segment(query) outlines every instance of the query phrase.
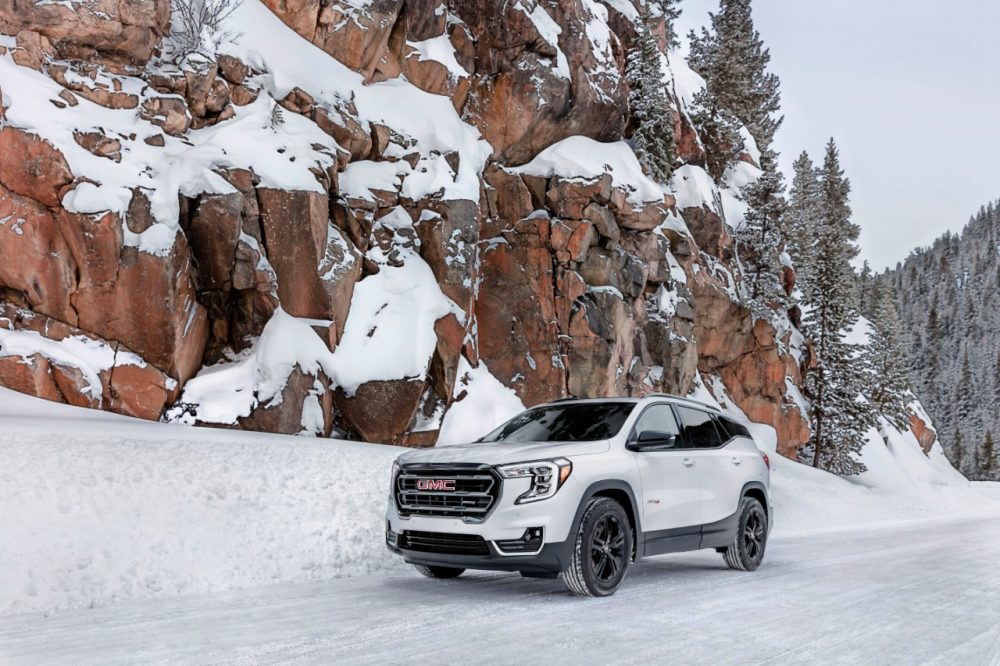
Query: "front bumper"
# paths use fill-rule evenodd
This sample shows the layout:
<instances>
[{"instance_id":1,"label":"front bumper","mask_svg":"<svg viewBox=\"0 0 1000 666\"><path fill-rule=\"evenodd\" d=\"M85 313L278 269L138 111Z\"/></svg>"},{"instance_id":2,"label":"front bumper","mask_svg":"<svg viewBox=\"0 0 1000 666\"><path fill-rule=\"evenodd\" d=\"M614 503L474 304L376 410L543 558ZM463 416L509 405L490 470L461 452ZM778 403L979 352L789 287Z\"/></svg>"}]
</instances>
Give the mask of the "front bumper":
<instances>
[{"instance_id":1,"label":"front bumper","mask_svg":"<svg viewBox=\"0 0 1000 666\"><path fill-rule=\"evenodd\" d=\"M569 567L572 545L570 537L582 490L572 476L554 497L536 502L517 505L516 498L529 487L527 480L506 480L496 505L484 521L467 521L460 518L416 515L400 515L393 497L389 496L386 525L386 540L388 548L413 564L502 571L519 571L527 574L554 575ZM485 542L482 553L434 552L409 548L405 537L406 533L449 535L467 538L478 538ZM519 548L512 544L534 530L542 532L539 547Z\"/></svg>"},{"instance_id":2,"label":"front bumper","mask_svg":"<svg viewBox=\"0 0 1000 666\"><path fill-rule=\"evenodd\" d=\"M392 552L402 556L407 563L422 565L500 571L517 571L528 574L545 575L555 575L567 569L572 556L572 545L570 541L544 544L538 553L523 555L514 555L501 552L493 541L485 541L489 554L467 554L426 552L400 547L396 543L405 543L405 538L387 530L387 546Z\"/></svg>"}]
</instances>

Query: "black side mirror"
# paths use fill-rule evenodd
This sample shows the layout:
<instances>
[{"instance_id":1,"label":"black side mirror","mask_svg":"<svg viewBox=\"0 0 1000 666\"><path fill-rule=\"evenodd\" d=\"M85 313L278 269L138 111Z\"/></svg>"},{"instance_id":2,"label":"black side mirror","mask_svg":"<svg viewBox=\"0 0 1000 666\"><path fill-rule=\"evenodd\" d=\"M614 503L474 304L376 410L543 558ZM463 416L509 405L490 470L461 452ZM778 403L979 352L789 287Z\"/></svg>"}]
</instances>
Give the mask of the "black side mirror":
<instances>
[{"instance_id":1,"label":"black side mirror","mask_svg":"<svg viewBox=\"0 0 1000 666\"><path fill-rule=\"evenodd\" d=\"M627 448L633 451L642 452L671 450L675 448L677 435L659 431L647 430L639 433L638 437L628 443Z\"/></svg>"}]
</instances>

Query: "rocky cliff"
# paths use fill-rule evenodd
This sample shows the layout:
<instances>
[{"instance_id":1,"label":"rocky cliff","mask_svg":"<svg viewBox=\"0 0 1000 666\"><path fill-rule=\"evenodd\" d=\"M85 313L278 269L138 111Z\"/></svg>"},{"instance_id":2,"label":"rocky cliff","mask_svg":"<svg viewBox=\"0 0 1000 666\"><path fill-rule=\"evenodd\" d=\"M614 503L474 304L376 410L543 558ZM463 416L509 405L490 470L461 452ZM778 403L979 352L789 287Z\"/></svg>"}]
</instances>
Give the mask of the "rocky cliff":
<instances>
[{"instance_id":1,"label":"rocky cliff","mask_svg":"<svg viewBox=\"0 0 1000 666\"><path fill-rule=\"evenodd\" d=\"M635 37L636 7L627 0L327 0L244 0L194 54L179 59L167 0L38 2L15 0L0 7L0 343L0 384L49 399L147 418L420 445L474 434L515 408L567 396L634 395L658 391L686 394L699 387L777 431L779 450L789 455L810 436L798 387L813 355L785 311L751 311L738 296L741 277L730 233L743 214L738 188L759 175L753 139L719 184L704 171L704 151L686 110L701 81L678 57L664 60L682 165L665 187L645 177L629 147L624 55ZM663 21L653 30L665 44Z\"/></svg>"}]
</instances>

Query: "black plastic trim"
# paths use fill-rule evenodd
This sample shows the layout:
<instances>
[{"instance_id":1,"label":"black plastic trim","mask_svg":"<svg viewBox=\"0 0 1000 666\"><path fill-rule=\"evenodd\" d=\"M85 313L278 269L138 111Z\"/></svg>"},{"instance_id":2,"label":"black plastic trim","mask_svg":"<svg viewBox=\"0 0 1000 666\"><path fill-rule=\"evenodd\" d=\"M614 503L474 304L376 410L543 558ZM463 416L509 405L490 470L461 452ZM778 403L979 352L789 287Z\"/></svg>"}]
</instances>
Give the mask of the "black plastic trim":
<instances>
[{"instance_id":1,"label":"black plastic trim","mask_svg":"<svg viewBox=\"0 0 1000 666\"><path fill-rule=\"evenodd\" d=\"M403 556L406 563L433 566L441 566L470 569L505 571L519 571L538 574L557 574L569 567L572 554L572 548L575 544L575 538L564 542L546 544L537 555L515 556L505 556L498 554L493 544L489 541L490 555L466 555L418 552L398 548L387 544L390 550Z\"/></svg>"}]
</instances>

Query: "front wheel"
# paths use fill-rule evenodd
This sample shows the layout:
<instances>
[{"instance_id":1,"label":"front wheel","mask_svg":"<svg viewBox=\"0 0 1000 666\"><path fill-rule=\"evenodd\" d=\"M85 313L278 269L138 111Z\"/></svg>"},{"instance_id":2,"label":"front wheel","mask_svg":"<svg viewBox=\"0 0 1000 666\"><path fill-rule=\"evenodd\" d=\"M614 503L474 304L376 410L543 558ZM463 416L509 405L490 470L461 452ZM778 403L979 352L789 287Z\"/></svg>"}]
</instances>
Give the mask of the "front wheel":
<instances>
[{"instance_id":1,"label":"front wheel","mask_svg":"<svg viewBox=\"0 0 1000 666\"><path fill-rule=\"evenodd\" d=\"M601 497L590 500L583 514L569 568L561 574L569 590L579 596L599 597L612 595L623 583L631 558L633 543L633 536L628 516L622 506L612 498Z\"/></svg>"},{"instance_id":2,"label":"front wheel","mask_svg":"<svg viewBox=\"0 0 1000 666\"><path fill-rule=\"evenodd\" d=\"M753 571L757 569L763 560L768 532L768 520L766 512L761 504L756 498L744 497L741 501L740 506L737 532L732 543L723 550L723 556L727 566L731 569L742 571Z\"/></svg>"},{"instance_id":3,"label":"front wheel","mask_svg":"<svg viewBox=\"0 0 1000 666\"><path fill-rule=\"evenodd\" d=\"M459 577L466 570L461 568L444 567L440 566L422 565L414 565L417 571L424 576L435 579L451 579Z\"/></svg>"}]
</instances>

